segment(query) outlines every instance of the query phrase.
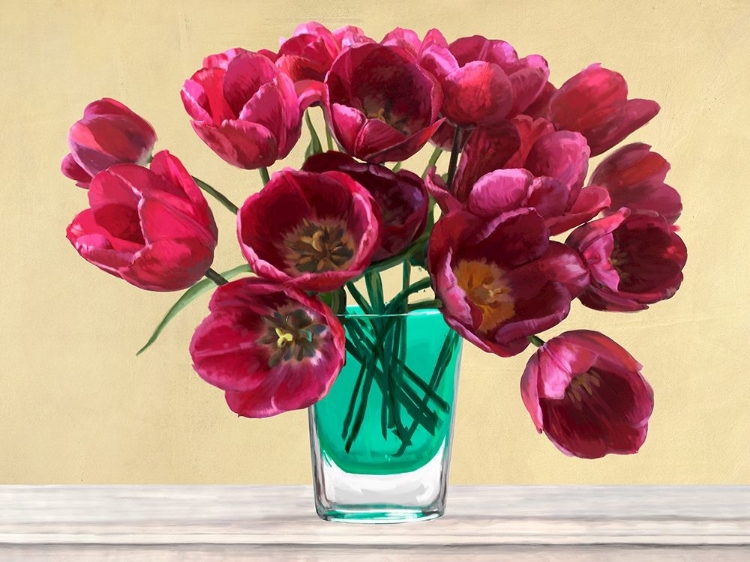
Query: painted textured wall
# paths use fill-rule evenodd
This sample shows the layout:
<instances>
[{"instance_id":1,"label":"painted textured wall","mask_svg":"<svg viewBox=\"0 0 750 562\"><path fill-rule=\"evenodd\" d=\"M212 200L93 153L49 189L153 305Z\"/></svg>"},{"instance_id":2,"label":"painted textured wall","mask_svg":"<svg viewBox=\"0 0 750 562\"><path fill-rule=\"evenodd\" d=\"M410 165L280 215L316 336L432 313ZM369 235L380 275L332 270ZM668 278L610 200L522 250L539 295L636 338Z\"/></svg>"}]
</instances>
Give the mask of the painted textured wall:
<instances>
[{"instance_id":1,"label":"painted textured wall","mask_svg":"<svg viewBox=\"0 0 750 562\"><path fill-rule=\"evenodd\" d=\"M232 47L275 48L280 35L289 36L297 23L315 19L333 28L350 22L377 38L398 24L422 32L437 25L449 39L477 33L510 41L522 55L539 52L548 59L555 85L589 64L598 61L625 74L633 97L655 98L663 107L660 116L629 139L649 143L673 164L668 179L683 195L682 235L690 250L685 283L675 298L636 315L595 313L575 302L568 320L543 336L583 326L607 333L642 362L657 399L648 440L639 455L590 462L564 457L544 437L537 435L519 397L519 379L530 350L515 359L496 359L466 345L461 378L452 473L452 483L750 483L750 372L750 297L748 245L750 131L750 3L745 0L594 2L588 1L475 1L331 0L324 2L221 0L210 2L182 1L5 0L0 8L0 111L2 115L0 234L2 253L0 329L0 483L302 483L310 481L306 415L302 411L263 421L238 419L224 405L221 392L203 383L191 369L187 347L193 328L206 313L206 296L182 314L143 357L133 356L176 296L142 292L80 260L63 235L67 223L85 204L85 194L58 173L68 130L88 101L106 96L117 98L151 121L159 135L158 149L169 148L194 172L238 202L261 186L257 174L229 168L193 134L178 95L182 81L201 65L202 56ZM242 262L229 212L214 206L222 236L214 267L222 271ZM421 171L428 148L412 162ZM302 147L288 161L300 163Z\"/></svg>"}]
</instances>

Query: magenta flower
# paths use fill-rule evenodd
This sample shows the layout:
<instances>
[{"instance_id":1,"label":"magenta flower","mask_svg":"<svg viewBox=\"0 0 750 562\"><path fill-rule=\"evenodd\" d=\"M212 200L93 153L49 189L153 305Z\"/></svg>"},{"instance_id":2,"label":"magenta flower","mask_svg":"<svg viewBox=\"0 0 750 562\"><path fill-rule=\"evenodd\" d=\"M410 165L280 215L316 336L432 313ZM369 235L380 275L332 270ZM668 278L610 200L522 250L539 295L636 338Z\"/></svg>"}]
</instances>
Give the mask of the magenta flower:
<instances>
[{"instance_id":1,"label":"magenta flower","mask_svg":"<svg viewBox=\"0 0 750 562\"><path fill-rule=\"evenodd\" d=\"M504 121L495 126L476 128L467 139L456 174L452 194L448 192L442 180L433 172L427 176L426 186L445 213L462 207L479 216L490 217L522 207L532 207L543 217L552 235L560 234L589 220L609 205L609 196L604 188L596 186L583 187L588 165L588 148L582 135L567 131L554 132L545 120L532 121L528 118L517 118L511 121Z\"/></svg>"},{"instance_id":2,"label":"magenta flower","mask_svg":"<svg viewBox=\"0 0 750 562\"><path fill-rule=\"evenodd\" d=\"M609 208L604 210L604 214L612 214L622 207L626 207L636 210L650 210L659 213L672 225L679 217L682 210L681 197L675 189L664 183L666 175L670 168L669 163L659 154L650 150L650 145L636 143L624 146L609 156L598 165L591 178L590 183L606 188L610 194L611 204Z\"/></svg>"},{"instance_id":3,"label":"magenta flower","mask_svg":"<svg viewBox=\"0 0 750 562\"><path fill-rule=\"evenodd\" d=\"M346 174L336 171L316 173L286 169L274 174L268 184L260 191L247 199L238 213L238 235L242 251L254 271L266 279L287 284L302 290L321 292L333 291L363 273L379 246L381 233L380 219L376 204L367 190Z\"/></svg>"},{"instance_id":4,"label":"magenta flower","mask_svg":"<svg viewBox=\"0 0 750 562\"><path fill-rule=\"evenodd\" d=\"M181 96L186 110L193 119L191 123L198 136L221 158L232 165L246 169L265 167L287 156L301 135L301 113L298 99L292 80L277 68L268 56L239 49L234 49L221 55L215 55L204 60L204 68L196 72L183 86Z\"/></svg>"},{"instance_id":5,"label":"magenta flower","mask_svg":"<svg viewBox=\"0 0 750 562\"><path fill-rule=\"evenodd\" d=\"M104 98L88 104L84 111L84 116L71 127L68 136L68 143L71 152L62 160L61 171L65 176L76 181L77 186L87 188L93 176L113 165L121 163L135 163L145 166L156 141L156 135L151 125L124 105L114 99Z\"/></svg>"},{"instance_id":6,"label":"magenta flower","mask_svg":"<svg viewBox=\"0 0 750 562\"><path fill-rule=\"evenodd\" d=\"M396 173L381 165L361 163L349 156L339 152L328 152L309 157L301 170L312 172L338 171L345 173L368 190L377 204L382 220L382 235L380 244L373 257L373 261L380 261L399 254L421 235L426 225L429 203L429 199L424 183L418 176L406 170L401 170Z\"/></svg>"},{"instance_id":7,"label":"magenta flower","mask_svg":"<svg viewBox=\"0 0 750 562\"><path fill-rule=\"evenodd\" d=\"M642 366L618 344L600 333L586 330L578 330L565 333L546 342L529 360L521 380L521 392L524 403L538 431L543 432L565 454L588 459L599 458L609 454L635 454L646 440L648 421L654 408L653 391L641 374Z\"/></svg>"},{"instance_id":8,"label":"magenta flower","mask_svg":"<svg viewBox=\"0 0 750 562\"><path fill-rule=\"evenodd\" d=\"M327 306L317 298L307 296L302 292L256 278L247 278L231 282L216 289L209 305L210 313L195 330L190 346L194 369L205 381L225 391L227 405L240 416L255 418L272 416L291 410L306 408L326 396L345 362L345 334L341 325Z\"/></svg>"},{"instance_id":9,"label":"magenta flower","mask_svg":"<svg viewBox=\"0 0 750 562\"><path fill-rule=\"evenodd\" d=\"M323 99L323 106L327 123L339 145L348 153L360 159L375 163L405 160L420 150L443 122L437 118L442 98L441 90L433 77L419 66L414 56L403 48L366 43L347 48L336 60L326 78Z\"/></svg>"},{"instance_id":10,"label":"magenta flower","mask_svg":"<svg viewBox=\"0 0 750 562\"><path fill-rule=\"evenodd\" d=\"M631 212L626 207L607 217L593 221L573 231L565 242L581 253L591 274L591 283L579 297L584 306L598 310L619 311L635 311L645 309L650 304L673 297L683 279L682 271L687 259L687 250L683 242L676 233L676 227L670 225L663 217L652 211Z\"/></svg>"},{"instance_id":11,"label":"magenta flower","mask_svg":"<svg viewBox=\"0 0 750 562\"><path fill-rule=\"evenodd\" d=\"M323 81L334 60L345 47L361 42L372 42L359 27L349 26L332 31L317 22L310 22L296 26L291 38L282 41L277 55L274 60L277 66L293 80L299 97L302 111L312 104L321 102Z\"/></svg>"},{"instance_id":12,"label":"magenta flower","mask_svg":"<svg viewBox=\"0 0 750 562\"><path fill-rule=\"evenodd\" d=\"M503 41L491 40L478 36L460 38L449 45L442 35L433 30L422 44L420 62L428 70L435 75L443 90L444 98L441 112L452 124L464 127L489 125L520 113L533 102L542 91L549 75L549 70L546 61L538 54L519 59L511 45Z\"/></svg>"},{"instance_id":13,"label":"magenta flower","mask_svg":"<svg viewBox=\"0 0 750 562\"><path fill-rule=\"evenodd\" d=\"M654 100L638 99L629 100L627 83L621 74L604 68L597 64L592 64L568 80L551 96L548 106L548 119L553 122L556 128L579 132L585 136L593 156L599 155L620 142L633 132L651 120L659 111L659 106Z\"/></svg>"},{"instance_id":14,"label":"magenta flower","mask_svg":"<svg viewBox=\"0 0 750 562\"><path fill-rule=\"evenodd\" d=\"M462 336L482 349L505 357L518 354L529 345L527 337L554 326L567 316L572 298L578 295L588 283L588 273L579 256L561 243L549 241L549 232L544 223L544 219L531 209L519 209L488 220L464 211L457 211L443 216L435 225L429 242L428 264L434 290L443 304L442 311L448 324Z\"/></svg>"},{"instance_id":15,"label":"magenta flower","mask_svg":"<svg viewBox=\"0 0 750 562\"><path fill-rule=\"evenodd\" d=\"M135 164L117 164L98 174L92 180L88 194L90 207L77 215L67 229L67 237L82 257L99 268L140 288L155 291L175 291L190 287L204 275L213 261L213 254L217 241L217 229L207 202L190 175L177 158L164 150L155 155L149 169Z\"/></svg>"}]
</instances>

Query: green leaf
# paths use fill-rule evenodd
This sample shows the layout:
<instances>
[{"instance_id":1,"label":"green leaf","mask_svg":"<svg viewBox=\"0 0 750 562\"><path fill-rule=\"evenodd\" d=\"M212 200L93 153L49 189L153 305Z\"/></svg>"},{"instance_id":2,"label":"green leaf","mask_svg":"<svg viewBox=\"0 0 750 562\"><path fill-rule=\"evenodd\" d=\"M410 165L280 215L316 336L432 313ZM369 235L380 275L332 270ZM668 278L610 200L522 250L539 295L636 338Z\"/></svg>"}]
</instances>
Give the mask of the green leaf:
<instances>
[{"instance_id":1,"label":"green leaf","mask_svg":"<svg viewBox=\"0 0 750 562\"><path fill-rule=\"evenodd\" d=\"M393 166L392 170L394 173L399 171L401 169L403 162L398 162Z\"/></svg>"},{"instance_id":2,"label":"green leaf","mask_svg":"<svg viewBox=\"0 0 750 562\"><path fill-rule=\"evenodd\" d=\"M322 153L322 146L320 140L311 120L310 116L309 111L305 111L305 121L309 130L311 137L310 142L305 153L305 159L312 155Z\"/></svg>"},{"instance_id":3,"label":"green leaf","mask_svg":"<svg viewBox=\"0 0 750 562\"><path fill-rule=\"evenodd\" d=\"M173 319L191 302L201 295L216 287L215 283L209 279L203 279L187 289L168 311L144 346L135 355L140 355L154 343L167 325ZM251 271L248 264L244 264L222 273L222 276L227 279L234 277L241 273Z\"/></svg>"}]
</instances>

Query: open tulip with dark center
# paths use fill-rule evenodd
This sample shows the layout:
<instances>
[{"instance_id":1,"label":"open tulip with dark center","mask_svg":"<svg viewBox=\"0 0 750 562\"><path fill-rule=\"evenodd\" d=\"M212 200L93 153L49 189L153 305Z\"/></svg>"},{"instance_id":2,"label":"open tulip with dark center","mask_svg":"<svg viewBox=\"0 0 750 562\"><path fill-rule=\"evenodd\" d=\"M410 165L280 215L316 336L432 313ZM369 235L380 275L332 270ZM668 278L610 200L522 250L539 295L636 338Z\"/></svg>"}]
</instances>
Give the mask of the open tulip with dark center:
<instances>
[{"instance_id":1,"label":"open tulip with dark center","mask_svg":"<svg viewBox=\"0 0 750 562\"><path fill-rule=\"evenodd\" d=\"M429 197L423 181L415 174L406 170L400 170L395 173L384 166L359 162L347 155L337 152L329 152L315 155L307 159L302 170L314 172L339 171L345 173L367 189L373 197L379 209L382 220L382 235L380 245L373 256L373 261L379 261L399 254L421 235L426 225L429 203Z\"/></svg>"},{"instance_id":2,"label":"open tulip with dark center","mask_svg":"<svg viewBox=\"0 0 750 562\"><path fill-rule=\"evenodd\" d=\"M372 43L365 43L348 48L336 59L326 77L323 95L323 106L327 123L339 145L348 153L360 159L375 163L405 160L420 150L443 122L438 118L442 97L442 92L434 77L421 67L413 54L403 48Z\"/></svg>"},{"instance_id":3,"label":"open tulip with dark center","mask_svg":"<svg viewBox=\"0 0 750 562\"><path fill-rule=\"evenodd\" d=\"M632 454L637 452L646 440L648 422L654 406L653 391L641 374L641 365L624 349L609 338L597 332L585 330L578 330L565 333L546 342L529 361L521 380L521 392L524 403L538 431L543 432L564 454L584 458L598 458L608 454Z\"/></svg>"},{"instance_id":4,"label":"open tulip with dark center","mask_svg":"<svg viewBox=\"0 0 750 562\"><path fill-rule=\"evenodd\" d=\"M573 231L565 242L581 253L591 274L591 283L579 297L584 305L597 310L620 311L635 311L645 309L651 304L673 297L683 281L682 271L687 261L687 248L676 232L676 228L668 223L665 218L653 211L632 212L626 207L609 216L593 221Z\"/></svg>"},{"instance_id":5,"label":"open tulip with dark center","mask_svg":"<svg viewBox=\"0 0 750 562\"><path fill-rule=\"evenodd\" d=\"M212 263L217 239L217 229L211 212L203 195L180 161L165 150L155 155L149 169L135 164L119 164L97 174L92 180L88 194L90 208L79 213L67 228L67 237L83 258L105 271L143 289L155 291L175 291L190 287L206 273Z\"/></svg>"},{"instance_id":6,"label":"open tulip with dark center","mask_svg":"<svg viewBox=\"0 0 750 562\"><path fill-rule=\"evenodd\" d=\"M292 285L304 290L320 292L334 291L363 273L379 246L381 234L380 219L377 205L368 191L348 175L337 171L318 173L286 169L274 174L268 184L258 193L248 198L238 213L238 235L242 251L254 272L267 279Z\"/></svg>"},{"instance_id":7,"label":"open tulip with dark center","mask_svg":"<svg viewBox=\"0 0 750 562\"><path fill-rule=\"evenodd\" d=\"M345 352L345 334L342 326L328 307L315 297L309 297L301 291L256 278L233 281L218 288L214 293L209 306L211 312L195 330L190 346L194 369L207 382L225 391L226 400L230 408L240 416L256 418L272 416L287 411L308 407L326 395L344 364Z\"/></svg>"}]
</instances>

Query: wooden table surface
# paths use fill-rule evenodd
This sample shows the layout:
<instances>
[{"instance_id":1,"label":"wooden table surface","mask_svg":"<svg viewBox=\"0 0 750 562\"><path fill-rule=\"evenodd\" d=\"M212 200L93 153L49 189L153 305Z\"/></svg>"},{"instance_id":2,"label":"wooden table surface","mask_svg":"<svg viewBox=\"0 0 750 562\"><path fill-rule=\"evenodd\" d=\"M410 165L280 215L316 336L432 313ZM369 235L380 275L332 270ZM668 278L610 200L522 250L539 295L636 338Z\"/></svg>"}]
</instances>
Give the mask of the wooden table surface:
<instances>
[{"instance_id":1,"label":"wooden table surface","mask_svg":"<svg viewBox=\"0 0 750 562\"><path fill-rule=\"evenodd\" d=\"M630 562L693 560L750 562L750 487L453 487L449 490L447 515L434 521L394 525L368 525L321 522L315 515L310 487L234 486L0 486L0 561L87 561L169 562L261 560L306 561L328 560L360 562L394 560L519 561L544 560Z\"/></svg>"}]
</instances>

